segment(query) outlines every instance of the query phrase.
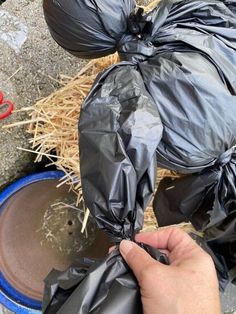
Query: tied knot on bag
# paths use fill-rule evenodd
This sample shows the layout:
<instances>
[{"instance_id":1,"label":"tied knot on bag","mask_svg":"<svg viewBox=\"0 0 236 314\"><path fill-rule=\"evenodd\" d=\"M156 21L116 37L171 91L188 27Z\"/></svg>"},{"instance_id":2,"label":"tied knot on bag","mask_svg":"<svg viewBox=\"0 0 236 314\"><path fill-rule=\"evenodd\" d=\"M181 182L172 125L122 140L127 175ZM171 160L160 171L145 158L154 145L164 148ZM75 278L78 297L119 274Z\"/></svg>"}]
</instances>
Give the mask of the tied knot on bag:
<instances>
[{"instance_id":1,"label":"tied knot on bag","mask_svg":"<svg viewBox=\"0 0 236 314\"><path fill-rule=\"evenodd\" d=\"M218 159L216 161L216 165L222 167L226 166L232 159L232 158L236 157L236 145L234 146L220 155Z\"/></svg>"},{"instance_id":2,"label":"tied knot on bag","mask_svg":"<svg viewBox=\"0 0 236 314\"><path fill-rule=\"evenodd\" d=\"M142 39L144 33L149 33L149 28L150 28L152 24L151 20L152 20L151 16L147 14L145 16L144 11L144 9L142 8L138 8L138 9L131 13L128 19L128 24L127 22L128 27L128 31L133 34L137 36L141 39Z\"/></svg>"},{"instance_id":3,"label":"tied knot on bag","mask_svg":"<svg viewBox=\"0 0 236 314\"><path fill-rule=\"evenodd\" d=\"M142 8L138 8L138 9L131 13L128 20L128 28L129 32L139 37L140 38L142 38L142 35L149 26L150 26L151 22L151 16L147 15L144 15L144 9Z\"/></svg>"},{"instance_id":4,"label":"tied knot on bag","mask_svg":"<svg viewBox=\"0 0 236 314\"><path fill-rule=\"evenodd\" d=\"M117 50L122 61L141 62L153 56L156 52L156 48L150 40L148 36L151 32L152 22L152 17L148 14L144 15L144 11L142 8L138 8L138 9L131 13L128 19L127 28L128 32L121 38L117 44Z\"/></svg>"}]
</instances>

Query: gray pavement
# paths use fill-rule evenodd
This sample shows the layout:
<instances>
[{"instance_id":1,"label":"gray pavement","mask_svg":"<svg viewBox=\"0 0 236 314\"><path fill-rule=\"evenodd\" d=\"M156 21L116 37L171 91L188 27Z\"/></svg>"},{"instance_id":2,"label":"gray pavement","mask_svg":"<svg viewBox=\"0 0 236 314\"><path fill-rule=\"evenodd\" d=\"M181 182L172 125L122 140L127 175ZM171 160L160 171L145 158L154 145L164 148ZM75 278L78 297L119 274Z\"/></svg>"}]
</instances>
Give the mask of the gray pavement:
<instances>
[{"instance_id":1,"label":"gray pavement","mask_svg":"<svg viewBox=\"0 0 236 314\"><path fill-rule=\"evenodd\" d=\"M17 1L11 0L7 0L0 8L0 90L4 91L7 97L14 102L17 110L23 107L33 105L37 99L50 94L59 84L51 78L57 79L59 74L74 75L79 69L84 62L68 54L55 43L50 36L44 21L41 0L21 0ZM18 127L11 130L2 130L1 126L26 118L26 115L14 114L10 118L0 121L0 188L11 181L24 174L31 172L34 168L32 162L34 155L17 150L17 147L28 147L26 132L24 127Z\"/></svg>"},{"instance_id":2,"label":"gray pavement","mask_svg":"<svg viewBox=\"0 0 236 314\"><path fill-rule=\"evenodd\" d=\"M229 284L227 288L223 295L221 297L222 308L222 312L226 314L227 313L231 313L236 314L236 285Z\"/></svg>"}]
</instances>

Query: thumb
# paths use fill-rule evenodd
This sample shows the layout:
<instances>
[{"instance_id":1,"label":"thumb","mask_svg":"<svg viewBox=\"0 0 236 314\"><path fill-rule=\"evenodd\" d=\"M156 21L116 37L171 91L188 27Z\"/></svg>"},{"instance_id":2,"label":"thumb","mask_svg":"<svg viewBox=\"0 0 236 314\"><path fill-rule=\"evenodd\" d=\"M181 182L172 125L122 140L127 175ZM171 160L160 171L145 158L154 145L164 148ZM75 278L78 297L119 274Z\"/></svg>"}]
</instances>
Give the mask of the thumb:
<instances>
[{"instance_id":1,"label":"thumb","mask_svg":"<svg viewBox=\"0 0 236 314\"><path fill-rule=\"evenodd\" d=\"M143 274L149 269L153 266L157 267L157 265L161 265L161 264L152 258L145 250L140 247L135 243L131 241L126 240L122 240L124 241L121 241L119 249L122 256L125 260L126 262L132 270L140 285L141 283Z\"/></svg>"}]
</instances>

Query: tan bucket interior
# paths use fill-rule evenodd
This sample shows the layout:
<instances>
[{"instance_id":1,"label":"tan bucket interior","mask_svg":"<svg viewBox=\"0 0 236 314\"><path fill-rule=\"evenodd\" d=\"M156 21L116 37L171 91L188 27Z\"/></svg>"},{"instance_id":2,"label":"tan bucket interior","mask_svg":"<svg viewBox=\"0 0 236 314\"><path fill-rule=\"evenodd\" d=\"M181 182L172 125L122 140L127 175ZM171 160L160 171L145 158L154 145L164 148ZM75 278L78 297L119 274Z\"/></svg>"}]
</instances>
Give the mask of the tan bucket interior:
<instances>
[{"instance_id":1,"label":"tan bucket interior","mask_svg":"<svg viewBox=\"0 0 236 314\"><path fill-rule=\"evenodd\" d=\"M74 204L75 200L74 193L68 191L68 186L63 186L57 189L58 180L45 180L28 185L17 192L3 204L3 209L0 219L0 269L4 276L13 287L25 295L36 300L42 300L44 285L43 280L52 269L64 270L76 261L74 260L79 257L104 257L108 249L108 243L105 234L98 230L94 221L90 219L87 225L87 234L81 234L81 216L84 212L81 208L77 210L72 206L65 206L65 204Z\"/></svg>"}]
</instances>

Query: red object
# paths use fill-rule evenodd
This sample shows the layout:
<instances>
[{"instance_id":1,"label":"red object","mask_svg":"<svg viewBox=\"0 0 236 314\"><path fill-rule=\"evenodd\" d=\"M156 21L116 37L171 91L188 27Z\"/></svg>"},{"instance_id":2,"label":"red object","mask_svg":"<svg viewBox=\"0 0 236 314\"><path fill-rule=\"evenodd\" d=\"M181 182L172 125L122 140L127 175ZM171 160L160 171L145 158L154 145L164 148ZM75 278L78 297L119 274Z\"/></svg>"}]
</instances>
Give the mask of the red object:
<instances>
[{"instance_id":1,"label":"red object","mask_svg":"<svg viewBox=\"0 0 236 314\"><path fill-rule=\"evenodd\" d=\"M12 102L8 100L4 100L4 96L2 92L0 90L0 106L5 106L6 104L7 108L6 111L1 114L0 115L0 119L2 119L6 118L11 114L14 109L14 106Z\"/></svg>"}]
</instances>

